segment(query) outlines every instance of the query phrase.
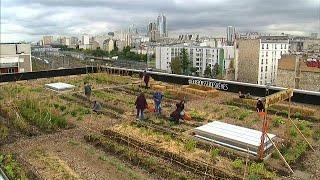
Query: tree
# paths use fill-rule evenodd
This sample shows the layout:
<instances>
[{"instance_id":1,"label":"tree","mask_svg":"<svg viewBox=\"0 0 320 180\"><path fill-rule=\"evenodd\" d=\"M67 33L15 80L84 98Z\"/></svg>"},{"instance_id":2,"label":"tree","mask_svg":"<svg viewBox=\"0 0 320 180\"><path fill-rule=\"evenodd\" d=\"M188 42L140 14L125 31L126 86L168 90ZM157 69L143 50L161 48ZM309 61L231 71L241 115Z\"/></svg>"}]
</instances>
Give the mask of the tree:
<instances>
[{"instance_id":1,"label":"tree","mask_svg":"<svg viewBox=\"0 0 320 180\"><path fill-rule=\"evenodd\" d=\"M216 78L220 73L219 67L218 63L216 63L213 68L212 72L212 76Z\"/></svg>"},{"instance_id":2,"label":"tree","mask_svg":"<svg viewBox=\"0 0 320 180\"><path fill-rule=\"evenodd\" d=\"M206 78L212 77L212 71L210 67L211 66L206 66L206 68L204 72L204 77L208 77Z\"/></svg>"},{"instance_id":3,"label":"tree","mask_svg":"<svg viewBox=\"0 0 320 180\"><path fill-rule=\"evenodd\" d=\"M193 67L190 67L190 71L192 75L197 75L197 68Z\"/></svg>"},{"instance_id":4,"label":"tree","mask_svg":"<svg viewBox=\"0 0 320 180\"><path fill-rule=\"evenodd\" d=\"M171 66L170 64L172 72L172 73L177 74L181 74L181 62L179 58L174 58L171 62Z\"/></svg>"},{"instance_id":5,"label":"tree","mask_svg":"<svg viewBox=\"0 0 320 180\"><path fill-rule=\"evenodd\" d=\"M183 72L183 74L187 75L188 73L190 64L191 64L188 57L187 51L184 47L181 52L181 68Z\"/></svg>"}]
</instances>

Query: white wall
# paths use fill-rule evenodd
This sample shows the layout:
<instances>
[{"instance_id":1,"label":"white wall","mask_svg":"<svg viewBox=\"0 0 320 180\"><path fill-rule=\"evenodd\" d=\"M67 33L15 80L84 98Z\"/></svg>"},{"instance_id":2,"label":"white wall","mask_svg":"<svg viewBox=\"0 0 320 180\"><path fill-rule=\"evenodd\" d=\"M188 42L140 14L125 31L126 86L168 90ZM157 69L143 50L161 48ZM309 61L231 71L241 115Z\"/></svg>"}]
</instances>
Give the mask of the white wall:
<instances>
[{"instance_id":1,"label":"white wall","mask_svg":"<svg viewBox=\"0 0 320 180\"><path fill-rule=\"evenodd\" d=\"M259 69L258 84L260 84L264 85L268 83L275 84L276 82L277 77L278 61L281 57L281 54L287 54L288 52L289 47L289 43L260 43L259 62Z\"/></svg>"}]
</instances>

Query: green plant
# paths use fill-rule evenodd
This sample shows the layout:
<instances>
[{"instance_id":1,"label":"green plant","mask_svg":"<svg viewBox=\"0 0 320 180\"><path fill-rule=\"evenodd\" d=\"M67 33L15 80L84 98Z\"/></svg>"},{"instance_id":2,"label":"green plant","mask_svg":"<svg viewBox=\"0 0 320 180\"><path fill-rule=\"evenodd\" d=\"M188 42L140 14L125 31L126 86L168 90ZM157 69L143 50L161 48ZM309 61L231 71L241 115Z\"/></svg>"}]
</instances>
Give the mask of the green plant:
<instances>
[{"instance_id":1,"label":"green plant","mask_svg":"<svg viewBox=\"0 0 320 180\"><path fill-rule=\"evenodd\" d=\"M21 164L20 164L17 162L12 154L0 154L0 166L4 167L5 174L6 173L9 177L11 179L17 179L26 180L28 179L26 173L22 168Z\"/></svg>"},{"instance_id":2,"label":"green plant","mask_svg":"<svg viewBox=\"0 0 320 180\"><path fill-rule=\"evenodd\" d=\"M187 141L184 145L184 148L188 151L194 151L195 147L196 149L197 142L194 140L192 139L190 139L188 140Z\"/></svg>"},{"instance_id":3,"label":"green plant","mask_svg":"<svg viewBox=\"0 0 320 180\"><path fill-rule=\"evenodd\" d=\"M285 124L285 120L284 122L283 118L279 117L275 117L277 118L273 119L273 127L278 127L283 124Z\"/></svg>"},{"instance_id":4,"label":"green plant","mask_svg":"<svg viewBox=\"0 0 320 180\"><path fill-rule=\"evenodd\" d=\"M251 114L251 112L249 111L245 111L241 113L238 119L240 120L244 120L245 118Z\"/></svg>"},{"instance_id":5,"label":"green plant","mask_svg":"<svg viewBox=\"0 0 320 180\"><path fill-rule=\"evenodd\" d=\"M29 122L36 126L42 130L49 130L57 128L65 128L67 125L67 121L65 117L57 113L54 113L51 111L50 104L49 107L45 104L40 102L34 102L36 101L30 99L26 99L25 101L20 102L19 106L19 110L22 117Z\"/></svg>"},{"instance_id":6,"label":"green plant","mask_svg":"<svg viewBox=\"0 0 320 180\"><path fill-rule=\"evenodd\" d=\"M0 125L0 139L1 141L5 139L5 137L6 139L9 134L9 129L5 126L1 124Z\"/></svg>"},{"instance_id":7,"label":"green plant","mask_svg":"<svg viewBox=\"0 0 320 180\"><path fill-rule=\"evenodd\" d=\"M200 121L200 122L205 120L205 119L204 115L201 114L197 111L193 109L194 110L191 110L190 114L191 118L197 120L195 121Z\"/></svg>"},{"instance_id":8,"label":"green plant","mask_svg":"<svg viewBox=\"0 0 320 180\"><path fill-rule=\"evenodd\" d=\"M307 149L308 146L307 143L303 142L298 142L296 146L293 146L286 150L284 154L284 156L288 163L293 163L300 157L302 156Z\"/></svg>"},{"instance_id":9,"label":"green plant","mask_svg":"<svg viewBox=\"0 0 320 180\"><path fill-rule=\"evenodd\" d=\"M291 127L290 130L290 135L293 137L297 137L297 132L295 128L296 127Z\"/></svg>"},{"instance_id":10,"label":"green plant","mask_svg":"<svg viewBox=\"0 0 320 180\"><path fill-rule=\"evenodd\" d=\"M283 109L280 113L284 115L284 116L288 116L288 111L284 110Z\"/></svg>"},{"instance_id":11,"label":"green plant","mask_svg":"<svg viewBox=\"0 0 320 180\"><path fill-rule=\"evenodd\" d=\"M272 178L270 179L274 178L275 174L273 172L269 172L265 167L263 163L258 163L254 162L250 164L249 169L249 177L251 176L252 179L260 179L260 175L261 176L264 178L269 178L267 179Z\"/></svg>"},{"instance_id":12,"label":"green plant","mask_svg":"<svg viewBox=\"0 0 320 180\"><path fill-rule=\"evenodd\" d=\"M296 112L295 114L294 112L294 117L301 119L303 119L303 117L301 113L300 112Z\"/></svg>"},{"instance_id":13,"label":"green plant","mask_svg":"<svg viewBox=\"0 0 320 180\"><path fill-rule=\"evenodd\" d=\"M235 169L243 169L244 163L242 159L238 158L236 159L232 162L232 167Z\"/></svg>"},{"instance_id":14,"label":"green plant","mask_svg":"<svg viewBox=\"0 0 320 180\"><path fill-rule=\"evenodd\" d=\"M210 151L210 155L211 159L215 160L218 156L220 152L220 149L216 148L214 148Z\"/></svg>"},{"instance_id":15,"label":"green plant","mask_svg":"<svg viewBox=\"0 0 320 180\"><path fill-rule=\"evenodd\" d=\"M320 140L320 129L317 129L314 133L313 138L318 141Z\"/></svg>"}]
</instances>

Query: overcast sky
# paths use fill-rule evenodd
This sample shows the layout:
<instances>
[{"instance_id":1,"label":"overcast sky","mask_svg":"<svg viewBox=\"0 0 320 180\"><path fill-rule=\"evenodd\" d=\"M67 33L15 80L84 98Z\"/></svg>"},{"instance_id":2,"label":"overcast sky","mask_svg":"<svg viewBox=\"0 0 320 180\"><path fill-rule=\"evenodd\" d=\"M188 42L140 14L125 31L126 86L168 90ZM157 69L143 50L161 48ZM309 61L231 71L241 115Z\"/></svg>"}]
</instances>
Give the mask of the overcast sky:
<instances>
[{"instance_id":1,"label":"overcast sky","mask_svg":"<svg viewBox=\"0 0 320 180\"><path fill-rule=\"evenodd\" d=\"M163 13L167 16L167 20L169 35L173 36L183 32L198 33L213 36L225 36L226 26L230 25L235 26L238 31L254 31L272 33L271 34L284 32L299 35L310 35L311 31L320 33L320 0L214 0L1 0L1 42L11 42L23 40L30 41L35 41L40 39L42 35L72 35L79 36L84 33L95 35L115 31L133 24L144 30L149 22L155 20L159 13Z\"/></svg>"}]
</instances>

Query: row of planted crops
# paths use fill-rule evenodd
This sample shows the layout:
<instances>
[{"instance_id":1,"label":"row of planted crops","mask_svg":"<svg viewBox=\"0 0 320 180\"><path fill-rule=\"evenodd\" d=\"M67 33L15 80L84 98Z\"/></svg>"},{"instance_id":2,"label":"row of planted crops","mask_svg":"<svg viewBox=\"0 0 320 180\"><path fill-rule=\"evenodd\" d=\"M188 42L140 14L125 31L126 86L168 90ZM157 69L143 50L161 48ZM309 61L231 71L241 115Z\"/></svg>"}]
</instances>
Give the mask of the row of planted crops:
<instances>
[{"instance_id":1,"label":"row of planted crops","mask_svg":"<svg viewBox=\"0 0 320 180\"><path fill-rule=\"evenodd\" d=\"M97 148L130 164L137 166L158 177L177 179L197 179L202 178L213 179L217 178L238 179L245 177L250 179L271 178L290 175L277 154L273 153L270 159L264 162L257 162L230 150L194 139L188 132L195 127L216 120L259 130L262 126L262 122L254 111L252 102L240 101L233 95L228 93L210 91L210 96L205 96L207 89L202 89L198 87L181 87L156 83L151 89L140 88L137 84L131 85L137 78L126 77L103 74L96 74L76 77L68 77L57 79L52 79L36 82L1 85L0 97L1 103L0 109L2 117L0 131L1 145L17 140L21 136L33 136L60 131L64 129L75 128L80 124L85 123L87 118L91 116L98 116L105 119L114 119L118 122L116 126L85 135L85 140ZM309 150L307 145L287 120L283 105L274 108L270 117L270 132L282 138L278 143L280 150L290 165L295 169L302 168L296 164ZM312 144L316 144L320 140L319 120L314 109L294 106L294 121L302 132ZM134 102L137 95L143 91L151 105L154 90L160 88L165 96L163 104L164 116L158 117L147 111L147 119L143 121L135 121ZM186 106L187 111L191 116L193 120L178 124L168 121L168 114L174 110L175 103L184 97L187 101ZM43 89L44 83L59 81L57 80L76 85L77 89L73 92L60 94ZM93 85L93 98L89 100L82 94L82 88L84 81ZM92 100L100 100L103 110L99 116L91 112ZM23 174L20 167L12 169L11 177L17 177ZM8 168L9 164L4 158L0 159L1 166ZM15 157L5 153L4 157Z\"/></svg>"}]
</instances>

